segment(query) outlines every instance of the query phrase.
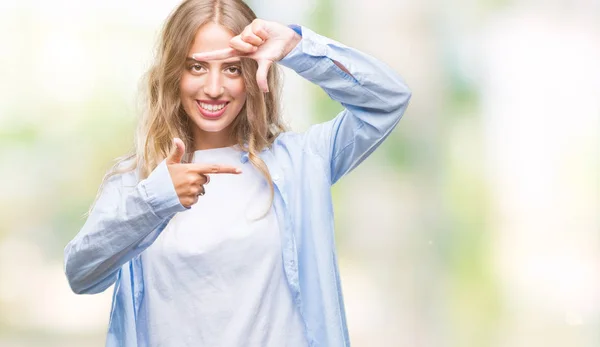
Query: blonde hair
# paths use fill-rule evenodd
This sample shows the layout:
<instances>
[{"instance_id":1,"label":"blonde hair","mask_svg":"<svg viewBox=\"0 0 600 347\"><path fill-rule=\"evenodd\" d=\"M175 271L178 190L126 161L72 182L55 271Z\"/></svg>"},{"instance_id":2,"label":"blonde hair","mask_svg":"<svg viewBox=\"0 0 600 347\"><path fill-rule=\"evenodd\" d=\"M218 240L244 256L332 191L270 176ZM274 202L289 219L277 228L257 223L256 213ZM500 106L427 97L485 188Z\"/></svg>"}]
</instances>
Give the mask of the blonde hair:
<instances>
[{"instance_id":1,"label":"blonde hair","mask_svg":"<svg viewBox=\"0 0 600 347\"><path fill-rule=\"evenodd\" d=\"M255 13L241 0L185 0L170 15L163 28L157 48L154 65L149 69L144 79L145 85L143 92L144 106L136 133L134 152L116 159L116 163L103 179L102 186L113 175L139 170L139 180L147 178L160 162L168 156L173 147L173 138L178 137L185 143L186 151L184 158L189 158L194 150L194 142L189 119L182 107L179 94L179 85L187 54L200 27L209 22L213 22L222 26L237 35L256 18ZM270 67L267 80L269 93L263 93L259 88L256 81L257 62L252 59L243 58L241 62L242 74L246 89L247 96L245 104L232 124L232 134L239 146L248 152L248 159L263 175L269 184L272 204L274 193L273 183L266 164L258 155L260 151L271 146L276 137L286 129L280 117L279 103L280 87L280 75L276 63Z\"/></svg>"}]
</instances>

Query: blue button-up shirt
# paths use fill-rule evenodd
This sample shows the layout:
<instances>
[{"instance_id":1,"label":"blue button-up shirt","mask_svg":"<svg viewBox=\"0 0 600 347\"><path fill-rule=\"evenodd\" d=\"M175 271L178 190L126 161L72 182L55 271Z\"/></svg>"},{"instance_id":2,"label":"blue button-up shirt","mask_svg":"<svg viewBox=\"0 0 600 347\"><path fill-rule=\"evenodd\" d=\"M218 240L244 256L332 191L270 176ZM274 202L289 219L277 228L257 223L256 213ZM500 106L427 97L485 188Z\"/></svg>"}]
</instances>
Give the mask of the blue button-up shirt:
<instances>
[{"instance_id":1,"label":"blue button-up shirt","mask_svg":"<svg viewBox=\"0 0 600 347\"><path fill-rule=\"evenodd\" d=\"M361 52L319 35L304 27L294 27L302 36L300 43L279 62L320 87L333 99L341 103L345 109L332 120L311 126L305 133L286 132L280 135L271 146L260 153L274 181L275 193L273 204L281 229L283 266L294 303L302 317L309 346L350 346L334 242L334 229L331 185L362 162L390 133L399 121L409 102L410 91L396 72L381 62ZM65 248L65 273L74 292L90 294L101 292L115 284L106 346L145 346L149 328L139 314L140 304L146 292L160 290L144 280L141 254L158 236L176 213L186 210L179 201L164 160L146 179L140 181L136 172L113 176L106 183L99 198L80 232ZM338 62L351 73L345 72L333 62ZM239 160L248 161L247 152ZM145 312L150 315L162 312Z\"/></svg>"}]
</instances>

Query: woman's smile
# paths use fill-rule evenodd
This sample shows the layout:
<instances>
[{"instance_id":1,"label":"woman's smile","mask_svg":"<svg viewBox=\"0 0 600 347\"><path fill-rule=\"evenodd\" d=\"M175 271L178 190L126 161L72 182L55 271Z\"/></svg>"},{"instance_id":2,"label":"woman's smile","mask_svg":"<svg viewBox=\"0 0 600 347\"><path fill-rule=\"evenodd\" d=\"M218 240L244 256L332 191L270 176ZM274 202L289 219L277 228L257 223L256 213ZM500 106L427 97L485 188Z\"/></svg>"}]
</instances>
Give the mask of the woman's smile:
<instances>
[{"instance_id":1,"label":"woman's smile","mask_svg":"<svg viewBox=\"0 0 600 347\"><path fill-rule=\"evenodd\" d=\"M212 119L217 119L222 116L225 112L229 103L225 101L214 101L196 100L200 114L205 118Z\"/></svg>"}]
</instances>

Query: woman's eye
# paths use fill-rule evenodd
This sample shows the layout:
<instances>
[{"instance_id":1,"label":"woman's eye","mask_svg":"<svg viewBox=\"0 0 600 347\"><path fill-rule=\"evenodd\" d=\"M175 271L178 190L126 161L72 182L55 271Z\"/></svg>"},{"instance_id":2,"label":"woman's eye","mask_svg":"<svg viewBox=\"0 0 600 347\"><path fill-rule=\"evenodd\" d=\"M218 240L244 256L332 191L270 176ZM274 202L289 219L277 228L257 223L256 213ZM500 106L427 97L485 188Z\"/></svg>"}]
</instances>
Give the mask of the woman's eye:
<instances>
[{"instance_id":1,"label":"woman's eye","mask_svg":"<svg viewBox=\"0 0 600 347\"><path fill-rule=\"evenodd\" d=\"M203 66L198 64L195 64L190 66L190 70L193 72L201 72L203 70Z\"/></svg>"},{"instance_id":2,"label":"woman's eye","mask_svg":"<svg viewBox=\"0 0 600 347\"><path fill-rule=\"evenodd\" d=\"M231 66L226 69L226 70L228 73L236 75L240 75L241 73L241 69L239 67L235 66Z\"/></svg>"}]
</instances>

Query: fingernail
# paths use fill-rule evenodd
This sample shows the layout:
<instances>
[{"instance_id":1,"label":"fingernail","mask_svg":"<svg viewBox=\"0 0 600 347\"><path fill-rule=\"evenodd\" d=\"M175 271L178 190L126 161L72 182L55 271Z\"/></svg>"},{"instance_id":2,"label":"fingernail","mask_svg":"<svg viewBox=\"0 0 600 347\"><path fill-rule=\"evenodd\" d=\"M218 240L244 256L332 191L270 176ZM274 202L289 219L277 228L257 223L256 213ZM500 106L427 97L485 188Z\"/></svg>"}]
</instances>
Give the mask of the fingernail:
<instances>
[{"instance_id":1,"label":"fingernail","mask_svg":"<svg viewBox=\"0 0 600 347\"><path fill-rule=\"evenodd\" d=\"M242 170L238 168L234 171L237 173L241 173L242 171Z\"/></svg>"}]
</instances>

